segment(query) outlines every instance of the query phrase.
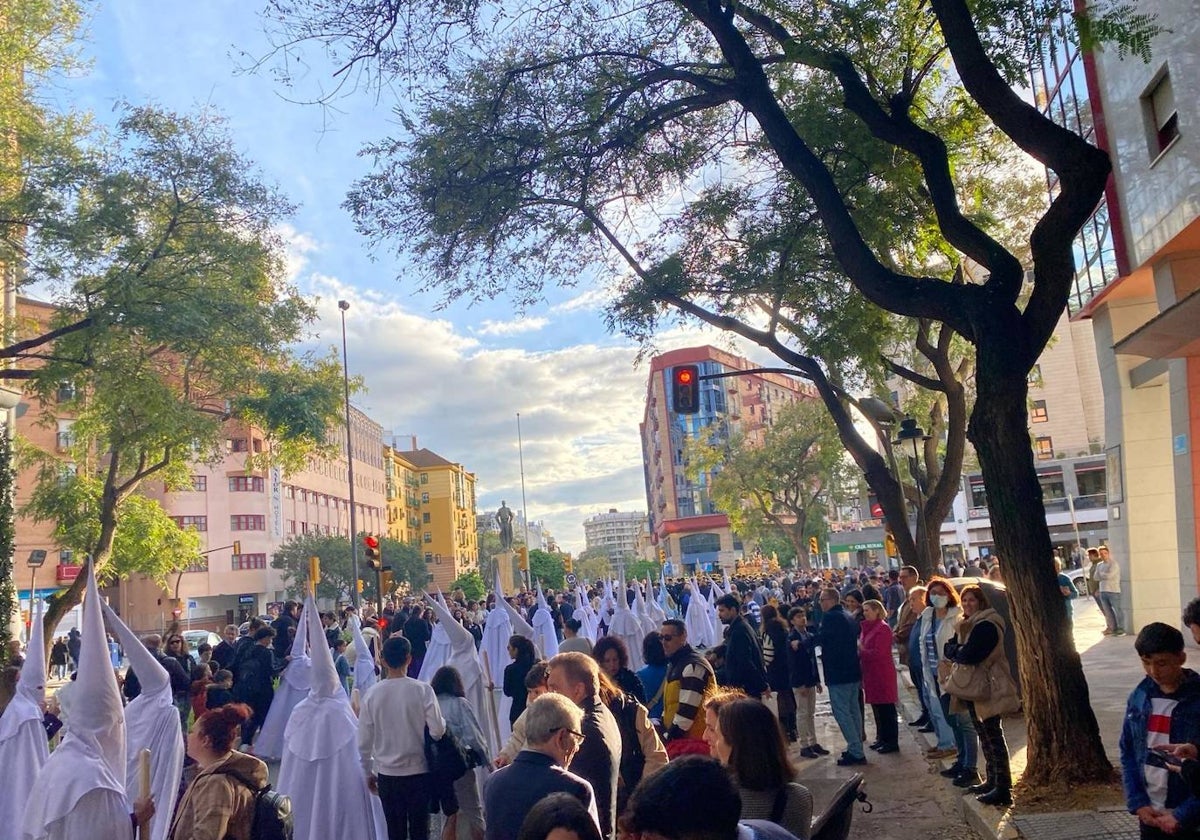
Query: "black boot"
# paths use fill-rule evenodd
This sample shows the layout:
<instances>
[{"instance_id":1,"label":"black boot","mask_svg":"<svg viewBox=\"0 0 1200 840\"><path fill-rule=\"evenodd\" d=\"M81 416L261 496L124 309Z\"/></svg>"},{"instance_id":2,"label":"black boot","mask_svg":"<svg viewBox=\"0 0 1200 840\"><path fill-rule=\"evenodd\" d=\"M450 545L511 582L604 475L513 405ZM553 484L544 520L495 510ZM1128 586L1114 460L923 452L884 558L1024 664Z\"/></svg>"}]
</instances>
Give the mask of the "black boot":
<instances>
[{"instance_id":1,"label":"black boot","mask_svg":"<svg viewBox=\"0 0 1200 840\"><path fill-rule=\"evenodd\" d=\"M953 781L954 786L962 788L970 788L976 786L983 781L977 772L973 770L967 770L955 777Z\"/></svg>"},{"instance_id":2,"label":"black boot","mask_svg":"<svg viewBox=\"0 0 1200 840\"><path fill-rule=\"evenodd\" d=\"M989 780L981 783L973 785L967 788L966 793L977 795L989 793L994 789L993 783Z\"/></svg>"},{"instance_id":3,"label":"black boot","mask_svg":"<svg viewBox=\"0 0 1200 840\"><path fill-rule=\"evenodd\" d=\"M913 721L908 724L909 726L918 727L925 726L930 722L929 718L927 714L922 714L917 720Z\"/></svg>"},{"instance_id":4,"label":"black boot","mask_svg":"<svg viewBox=\"0 0 1200 840\"><path fill-rule=\"evenodd\" d=\"M1011 794L1009 790L997 787L987 793L977 796L976 799L982 804L994 806L1008 806L1012 804Z\"/></svg>"}]
</instances>

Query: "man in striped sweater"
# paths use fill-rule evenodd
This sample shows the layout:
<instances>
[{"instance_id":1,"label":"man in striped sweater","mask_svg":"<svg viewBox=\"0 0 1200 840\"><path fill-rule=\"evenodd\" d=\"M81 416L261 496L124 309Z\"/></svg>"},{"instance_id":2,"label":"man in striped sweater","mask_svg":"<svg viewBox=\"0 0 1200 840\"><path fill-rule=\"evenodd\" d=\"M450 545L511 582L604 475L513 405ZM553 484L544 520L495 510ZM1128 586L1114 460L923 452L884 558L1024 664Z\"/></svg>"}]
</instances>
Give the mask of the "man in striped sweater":
<instances>
[{"instance_id":1,"label":"man in striped sweater","mask_svg":"<svg viewBox=\"0 0 1200 840\"><path fill-rule=\"evenodd\" d=\"M708 754L708 748L703 739L705 723L703 709L704 699L716 690L716 679L711 666L705 658L688 644L686 627L683 621L669 618L661 624L660 636L668 661L663 691L663 725L666 730L667 751L671 758L687 754Z\"/></svg>"}]
</instances>

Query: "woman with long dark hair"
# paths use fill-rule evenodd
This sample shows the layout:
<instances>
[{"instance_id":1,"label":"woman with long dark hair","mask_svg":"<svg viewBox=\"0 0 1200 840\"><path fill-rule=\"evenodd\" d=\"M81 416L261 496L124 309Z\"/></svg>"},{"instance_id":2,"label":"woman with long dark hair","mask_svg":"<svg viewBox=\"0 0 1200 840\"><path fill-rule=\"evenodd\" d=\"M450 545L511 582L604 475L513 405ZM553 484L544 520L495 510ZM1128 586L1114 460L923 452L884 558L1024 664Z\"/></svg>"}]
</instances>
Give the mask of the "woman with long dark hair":
<instances>
[{"instance_id":1,"label":"woman with long dark hair","mask_svg":"<svg viewBox=\"0 0 1200 840\"><path fill-rule=\"evenodd\" d=\"M761 638L762 654L768 685L777 699L778 719L790 743L798 739L795 698L791 689L788 659L788 628L774 605L768 604L761 608Z\"/></svg>"},{"instance_id":2,"label":"woman with long dark hair","mask_svg":"<svg viewBox=\"0 0 1200 840\"><path fill-rule=\"evenodd\" d=\"M447 726L461 745L470 751L474 766L486 766L491 760L486 741L474 711L465 697L465 692L459 672L451 666L443 666L434 673L430 683ZM453 784L459 810L448 818L443 836L446 840L480 840L484 833L482 804L476 773L468 771Z\"/></svg>"},{"instance_id":3,"label":"woman with long dark hair","mask_svg":"<svg viewBox=\"0 0 1200 840\"><path fill-rule=\"evenodd\" d=\"M592 650L592 656L601 668L624 692L632 695L641 703L646 704L646 695L644 685L640 679L629 667L629 653L624 641L614 636L604 636L597 640Z\"/></svg>"},{"instance_id":4,"label":"woman with long dark hair","mask_svg":"<svg viewBox=\"0 0 1200 840\"><path fill-rule=\"evenodd\" d=\"M523 636L513 634L508 641L508 653L515 660L504 668L503 694L513 699L509 714L510 727L525 709L527 704L527 691L525 687L525 677L537 659L536 652L532 642Z\"/></svg>"}]
</instances>

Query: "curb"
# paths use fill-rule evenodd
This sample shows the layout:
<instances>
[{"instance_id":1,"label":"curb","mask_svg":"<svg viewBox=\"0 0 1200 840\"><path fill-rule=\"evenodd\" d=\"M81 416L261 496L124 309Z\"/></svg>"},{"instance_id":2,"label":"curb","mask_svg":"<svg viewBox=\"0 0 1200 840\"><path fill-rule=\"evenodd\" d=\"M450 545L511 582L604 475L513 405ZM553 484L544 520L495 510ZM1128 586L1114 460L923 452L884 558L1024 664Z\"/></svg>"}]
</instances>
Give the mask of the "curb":
<instances>
[{"instance_id":1,"label":"curb","mask_svg":"<svg viewBox=\"0 0 1200 840\"><path fill-rule=\"evenodd\" d=\"M1023 836L1012 821L1013 817L1011 808L1000 809L978 803L969 793L959 796L959 813L966 825L982 837L994 840L1018 840ZM899 704L905 719L915 719L921 715L922 710L906 666L900 670L901 683L909 690L901 694ZM913 731L914 735L918 741L932 747L937 745L934 741L927 737L927 733L920 733ZM952 764L952 760L944 759L938 762L942 769L948 769Z\"/></svg>"}]
</instances>

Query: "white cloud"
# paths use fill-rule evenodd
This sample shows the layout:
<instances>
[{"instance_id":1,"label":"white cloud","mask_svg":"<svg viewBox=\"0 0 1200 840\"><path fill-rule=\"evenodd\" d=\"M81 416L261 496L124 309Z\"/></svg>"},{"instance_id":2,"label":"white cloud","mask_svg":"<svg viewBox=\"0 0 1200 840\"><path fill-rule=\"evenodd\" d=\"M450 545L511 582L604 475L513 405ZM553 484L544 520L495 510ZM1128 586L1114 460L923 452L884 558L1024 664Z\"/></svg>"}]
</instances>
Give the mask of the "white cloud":
<instances>
[{"instance_id":1,"label":"white cloud","mask_svg":"<svg viewBox=\"0 0 1200 840\"><path fill-rule=\"evenodd\" d=\"M502 337L540 331L549 323L549 319L544 317L527 317L508 321L500 321L485 319L479 327L472 330L478 334Z\"/></svg>"}]
</instances>

